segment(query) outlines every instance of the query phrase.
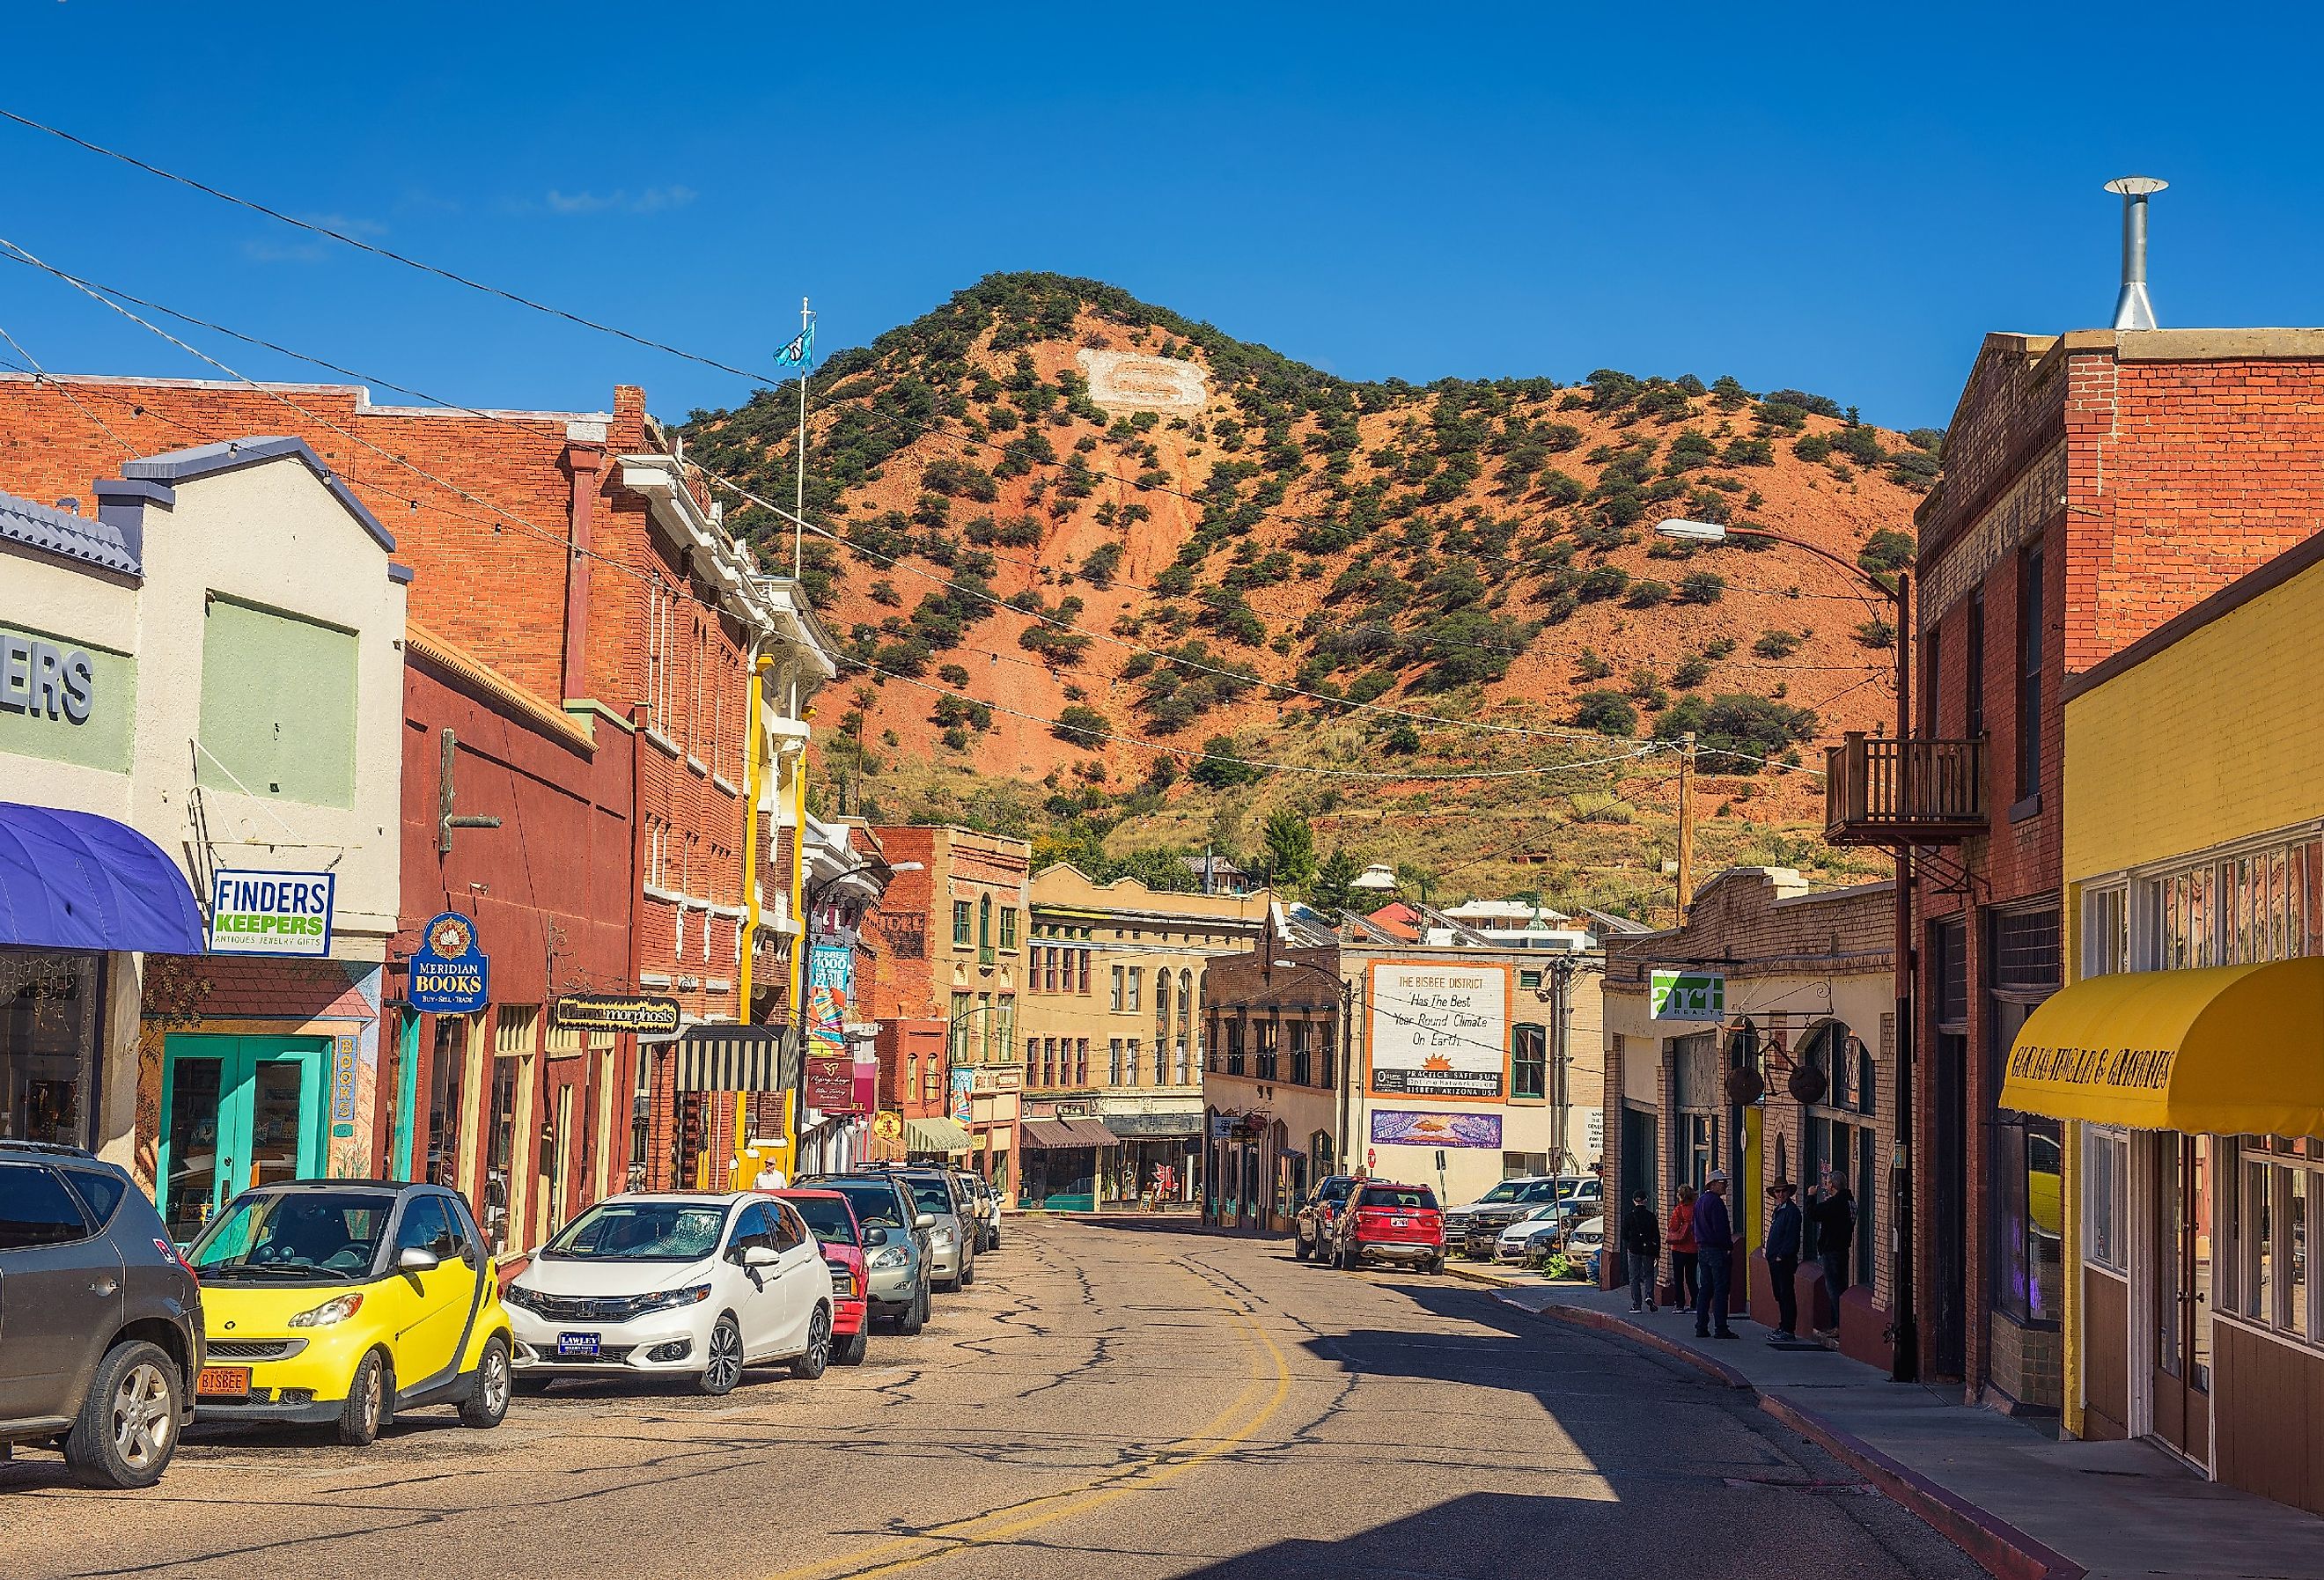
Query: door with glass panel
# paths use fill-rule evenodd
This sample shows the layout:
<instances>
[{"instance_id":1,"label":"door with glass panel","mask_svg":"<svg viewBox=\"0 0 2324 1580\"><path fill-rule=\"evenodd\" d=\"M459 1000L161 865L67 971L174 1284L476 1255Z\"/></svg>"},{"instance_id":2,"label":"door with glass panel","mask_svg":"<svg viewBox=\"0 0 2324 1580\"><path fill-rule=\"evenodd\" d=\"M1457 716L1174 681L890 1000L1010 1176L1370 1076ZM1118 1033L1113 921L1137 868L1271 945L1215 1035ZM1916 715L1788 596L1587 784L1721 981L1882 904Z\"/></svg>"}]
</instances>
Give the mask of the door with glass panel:
<instances>
[{"instance_id":1,"label":"door with glass panel","mask_svg":"<svg viewBox=\"0 0 2324 1580\"><path fill-rule=\"evenodd\" d=\"M2209 1177L2209 1147L2207 1139L2165 1132L2155 1139L2157 1163L2153 1251L2154 1365L2152 1391L2153 1436L2197 1464L2208 1465L2209 1455L2210 1311L2213 1199Z\"/></svg>"},{"instance_id":2,"label":"door with glass panel","mask_svg":"<svg viewBox=\"0 0 2324 1580\"><path fill-rule=\"evenodd\" d=\"M174 1240L189 1243L217 1212L244 1188L319 1175L325 1149L321 1131L330 1039L172 1035L166 1039L157 1175L163 1215Z\"/></svg>"}]
</instances>

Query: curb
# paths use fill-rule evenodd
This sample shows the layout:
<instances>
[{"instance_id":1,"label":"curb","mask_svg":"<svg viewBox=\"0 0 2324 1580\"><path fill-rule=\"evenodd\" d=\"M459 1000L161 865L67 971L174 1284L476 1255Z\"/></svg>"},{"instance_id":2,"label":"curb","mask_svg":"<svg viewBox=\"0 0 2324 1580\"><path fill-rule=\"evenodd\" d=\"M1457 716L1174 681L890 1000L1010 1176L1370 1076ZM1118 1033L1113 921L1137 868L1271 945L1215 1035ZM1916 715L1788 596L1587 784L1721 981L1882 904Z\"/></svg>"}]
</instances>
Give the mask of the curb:
<instances>
[{"instance_id":1,"label":"curb","mask_svg":"<svg viewBox=\"0 0 2324 1580\"><path fill-rule=\"evenodd\" d=\"M1741 1372L1675 1340L1613 1315L1591 1308L1554 1304L1537 1309L1500 1297L1507 1305L1556 1321L1628 1340L1682 1361L1725 1386L1752 1392L1761 1411L1812 1441L1863 1475L1892 1501L1913 1512L1999 1580L2085 1580L2086 1569L1989 1511L1965 1500L1810 1409L1758 1390Z\"/></svg>"}]
</instances>

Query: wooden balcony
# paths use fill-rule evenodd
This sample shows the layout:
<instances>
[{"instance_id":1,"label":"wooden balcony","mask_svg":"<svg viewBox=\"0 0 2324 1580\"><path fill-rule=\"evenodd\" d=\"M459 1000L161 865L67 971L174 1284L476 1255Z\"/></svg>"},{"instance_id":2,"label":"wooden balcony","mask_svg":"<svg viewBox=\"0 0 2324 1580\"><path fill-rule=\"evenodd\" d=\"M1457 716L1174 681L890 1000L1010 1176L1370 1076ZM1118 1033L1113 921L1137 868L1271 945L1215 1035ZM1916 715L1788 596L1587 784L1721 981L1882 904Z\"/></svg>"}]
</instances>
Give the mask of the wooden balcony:
<instances>
[{"instance_id":1,"label":"wooden balcony","mask_svg":"<svg viewBox=\"0 0 2324 1580\"><path fill-rule=\"evenodd\" d=\"M1834 845L1932 845L1954 843L1988 831L1985 783L1985 743L1981 740L1899 740L1852 732L1826 753L1827 840Z\"/></svg>"}]
</instances>

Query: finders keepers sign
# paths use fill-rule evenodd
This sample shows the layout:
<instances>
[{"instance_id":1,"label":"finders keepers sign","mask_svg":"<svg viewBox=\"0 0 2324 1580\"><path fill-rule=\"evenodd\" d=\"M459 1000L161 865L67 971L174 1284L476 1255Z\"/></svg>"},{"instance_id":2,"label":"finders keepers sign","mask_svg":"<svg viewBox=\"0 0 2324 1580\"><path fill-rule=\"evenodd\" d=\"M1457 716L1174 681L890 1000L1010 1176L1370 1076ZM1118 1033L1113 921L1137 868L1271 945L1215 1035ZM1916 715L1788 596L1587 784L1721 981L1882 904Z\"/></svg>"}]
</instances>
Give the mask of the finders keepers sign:
<instances>
[{"instance_id":1,"label":"finders keepers sign","mask_svg":"<svg viewBox=\"0 0 2324 1580\"><path fill-rule=\"evenodd\" d=\"M336 878L334 873L220 870L214 873L211 893L209 949L215 953L327 957L329 954Z\"/></svg>"},{"instance_id":2,"label":"finders keepers sign","mask_svg":"<svg viewBox=\"0 0 2324 1580\"><path fill-rule=\"evenodd\" d=\"M1500 1102L1508 1086L1510 974L1507 966L1377 961L1370 966L1369 999L1370 1093L1374 1095L1420 1096L1449 1101Z\"/></svg>"}]
</instances>

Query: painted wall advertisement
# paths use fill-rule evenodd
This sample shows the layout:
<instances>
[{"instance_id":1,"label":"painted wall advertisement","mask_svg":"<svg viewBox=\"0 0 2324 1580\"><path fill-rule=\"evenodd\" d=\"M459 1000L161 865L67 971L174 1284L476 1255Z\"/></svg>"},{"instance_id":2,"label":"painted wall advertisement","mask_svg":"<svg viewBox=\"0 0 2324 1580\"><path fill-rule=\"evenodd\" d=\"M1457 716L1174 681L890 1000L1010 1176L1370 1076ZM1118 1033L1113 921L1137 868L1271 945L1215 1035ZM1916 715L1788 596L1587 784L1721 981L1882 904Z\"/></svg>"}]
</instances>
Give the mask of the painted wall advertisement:
<instances>
[{"instance_id":1,"label":"painted wall advertisement","mask_svg":"<svg viewBox=\"0 0 2324 1580\"><path fill-rule=\"evenodd\" d=\"M1376 961L1370 967L1369 1002L1370 1092L1374 1095L1429 1097L1447 1101L1499 1102L1507 1093L1511 976L1507 966Z\"/></svg>"},{"instance_id":2,"label":"painted wall advertisement","mask_svg":"<svg viewBox=\"0 0 2324 1580\"><path fill-rule=\"evenodd\" d=\"M1500 1149L1502 1142L1502 1116L1498 1113L1447 1113L1375 1109L1370 1114L1370 1140L1373 1144L1408 1146L1436 1149L1453 1148Z\"/></svg>"}]
</instances>

